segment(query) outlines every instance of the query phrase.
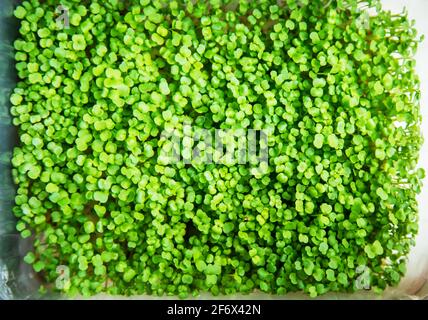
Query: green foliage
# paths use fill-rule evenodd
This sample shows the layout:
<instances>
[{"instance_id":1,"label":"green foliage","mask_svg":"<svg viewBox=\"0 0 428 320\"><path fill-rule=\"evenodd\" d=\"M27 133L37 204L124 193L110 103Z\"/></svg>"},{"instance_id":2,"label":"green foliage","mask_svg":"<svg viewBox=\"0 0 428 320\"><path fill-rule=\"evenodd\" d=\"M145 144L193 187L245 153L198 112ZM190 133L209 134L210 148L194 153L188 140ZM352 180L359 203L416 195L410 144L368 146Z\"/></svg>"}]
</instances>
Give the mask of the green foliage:
<instances>
[{"instance_id":1,"label":"green foliage","mask_svg":"<svg viewBox=\"0 0 428 320\"><path fill-rule=\"evenodd\" d=\"M414 54L419 41L412 24L404 14L394 15L382 10L378 0L360 1L304 1L287 0L279 7L276 0L248 1L129 1L105 0L63 1L70 13L70 29L57 25L56 0L30 0L17 7L14 14L20 21L20 37L15 43L17 72L20 80L10 98L13 122L19 129L21 144L13 151L13 177L18 187L14 212L19 219L17 229L25 239L34 235L34 251L24 258L52 284L58 278L57 267L65 264L70 270L70 283L63 290L69 294L91 295L102 292L127 295L147 293L185 296L207 290L215 294L249 293L256 289L277 294L301 290L313 297L328 291L356 291L357 267L366 266L376 291L397 283L406 270L404 260L417 234L417 201L425 171L416 169L420 145L419 80L414 71ZM160 131L189 123L196 127L230 129L265 129L269 131L269 163L266 173L256 175L249 164L164 164L160 156ZM358 3L374 10L370 16L356 8Z\"/></svg>"}]
</instances>

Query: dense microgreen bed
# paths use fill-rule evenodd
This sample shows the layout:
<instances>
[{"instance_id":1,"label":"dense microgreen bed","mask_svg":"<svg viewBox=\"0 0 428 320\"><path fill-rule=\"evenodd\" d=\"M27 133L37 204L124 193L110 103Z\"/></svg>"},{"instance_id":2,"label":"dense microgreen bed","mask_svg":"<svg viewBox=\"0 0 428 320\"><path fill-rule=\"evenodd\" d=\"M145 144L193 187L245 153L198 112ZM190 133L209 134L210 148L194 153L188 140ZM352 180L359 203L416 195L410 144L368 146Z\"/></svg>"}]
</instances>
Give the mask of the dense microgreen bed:
<instances>
[{"instance_id":1,"label":"dense microgreen bed","mask_svg":"<svg viewBox=\"0 0 428 320\"><path fill-rule=\"evenodd\" d=\"M424 171L416 168L420 145L419 81L415 73L413 55L420 40L405 13L393 14L382 10L379 1L322 1L318 0L202 1L119 0L61 1L68 10L70 29L65 27L55 0L30 0L15 9L15 15L20 21L20 37L15 43L17 72L20 79L11 97L13 122L19 128L20 144L13 152L13 176L18 187L14 212L19 219L17 228L24 238L34 238L34 251L24 257L45 280L68 294L173 294L182 297L207 291L216 294L250 293L256 290L276 294L302 290L313 297L330 291L349 292L361 288L361 278L378 291L397 284L405 273L406 257L418 231L417 197ZM158 160L164 128L181 128L185 122L207 129L263 129L268 131L269 165L266 172L253 175L250 164L210 163L175 163L166 165Z\"/></svg>"}]
</instances>

